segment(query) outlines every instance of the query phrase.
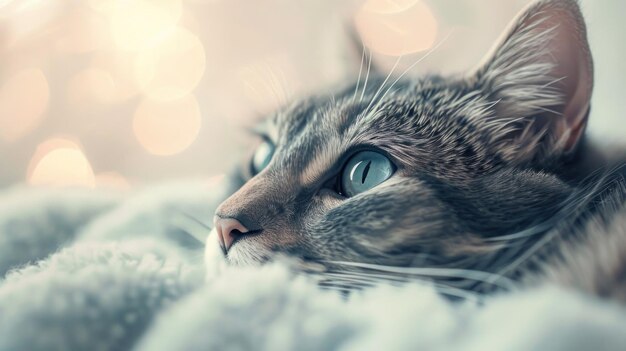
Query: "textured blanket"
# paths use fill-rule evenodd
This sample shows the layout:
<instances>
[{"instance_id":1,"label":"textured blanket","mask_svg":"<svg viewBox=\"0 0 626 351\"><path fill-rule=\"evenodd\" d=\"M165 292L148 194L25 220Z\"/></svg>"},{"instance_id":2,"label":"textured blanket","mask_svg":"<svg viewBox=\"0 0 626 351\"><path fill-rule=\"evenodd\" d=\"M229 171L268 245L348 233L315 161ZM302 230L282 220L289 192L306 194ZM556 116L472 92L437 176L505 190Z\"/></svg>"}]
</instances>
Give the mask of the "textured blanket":
<instances>
[{"instance_id":1,"label":"textured blanket","mask_svg":"<svg viewBox=\"0 0 626 351\"><path fill-rule=\"evenodd\" d=\"M441 297L428 284L411 284L403 286L380 286L347 296L319 288L310 278L293 273L279 262L256 268L223 268L218 271L203 262L202 243L193 238L206 234L203 228L186 220L190 216L208 224L221 186L208 187L206 181L192 181L147 189L133 195L118 195L95 191L16 188L0 192L0 350L386 350L623 350L626 344L626 310L623 306L549 286L488 297L480 301L469 299L459 302L451 302Z\"/></svg>"}]
</instances>

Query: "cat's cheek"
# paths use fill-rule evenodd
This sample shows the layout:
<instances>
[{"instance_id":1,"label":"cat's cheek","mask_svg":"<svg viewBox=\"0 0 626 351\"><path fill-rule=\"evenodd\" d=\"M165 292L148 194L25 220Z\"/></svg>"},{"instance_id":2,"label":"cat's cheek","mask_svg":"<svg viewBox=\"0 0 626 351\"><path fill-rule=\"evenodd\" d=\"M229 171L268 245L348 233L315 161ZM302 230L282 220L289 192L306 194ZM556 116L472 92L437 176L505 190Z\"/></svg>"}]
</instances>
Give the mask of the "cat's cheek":
<instances>
[{"instance_id":1,"label":"cat's cheek","mask_svg":"<svg viewBox=\"0 0 626 351\"><path fill-rule=\"evenodd\" d=\"M215 228L212 229L207 238L205 244L204 259L206 275L206 279L208 280L217 276L227 265L226 261L219 243L218 236Z\"/></svg>"}]
</instances>

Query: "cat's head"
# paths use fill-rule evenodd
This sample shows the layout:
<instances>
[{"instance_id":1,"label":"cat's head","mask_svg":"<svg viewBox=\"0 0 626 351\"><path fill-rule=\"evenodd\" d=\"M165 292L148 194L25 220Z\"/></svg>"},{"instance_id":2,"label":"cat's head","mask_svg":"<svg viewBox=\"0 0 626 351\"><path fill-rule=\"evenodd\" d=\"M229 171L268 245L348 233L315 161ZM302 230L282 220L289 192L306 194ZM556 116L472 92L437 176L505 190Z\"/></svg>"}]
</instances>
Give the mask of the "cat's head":
<instances>
[{"instance_id":1,"label":"cat's head","mask_svg":"<svg viewBox=\"0 0 626 351\"><path fill-rule=\"evenodd\" d=\"M359 81L331 97L314 97L295 103L271 116L264 125L263 140L251 161L245 184L218 207L213 237L209 237L209 246L220 246L228 261L235 264L263 262L278 252L330 265L337 261L366 263L393 266L474 268L480 263L483 270L493 255L507 245L497 239L545 221L558 211L572 189L554 175L553 171L575 151L585 127L592 88L592 62L586 38L585 26L576 0L545 0L531 5L517 19L480 68L463 77L388 77L371 71L365 85L365 71Z\"/></svg>"}]
</instances>

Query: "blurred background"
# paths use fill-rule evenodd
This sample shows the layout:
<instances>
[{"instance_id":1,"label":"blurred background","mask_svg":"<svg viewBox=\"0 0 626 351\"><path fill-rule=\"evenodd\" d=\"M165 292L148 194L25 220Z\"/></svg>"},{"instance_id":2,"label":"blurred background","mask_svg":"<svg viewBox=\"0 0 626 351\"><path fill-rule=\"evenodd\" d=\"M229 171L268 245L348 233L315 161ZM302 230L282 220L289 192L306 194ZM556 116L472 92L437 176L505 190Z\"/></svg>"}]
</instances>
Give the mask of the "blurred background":
<instances>
[{"instance_id":1,"label":"blurred background","mask_svg":"<svg viewBox=\"0 0 626 351\"><path fill-rule=\"evenodd\" d=\"M437 45L437 49L411 70L411 75L426 72L457 73L476 66L510 21L529 0L301 0L0 0L0 187L21 183L32 185L74 185L125 190L170 178L219 176L240 158L250 138L243 129L286 101L311 92L320 92L357 77L362 53L349 42L350 27L354 28L383 68L390 69L400 55L399 73ZM619 0L581 0L597 70L590 133L606 143L626 145L626 100L622 96L626 88L626 24L622 18L626 11L626 2Z\"/></svg>"}]
</instances>

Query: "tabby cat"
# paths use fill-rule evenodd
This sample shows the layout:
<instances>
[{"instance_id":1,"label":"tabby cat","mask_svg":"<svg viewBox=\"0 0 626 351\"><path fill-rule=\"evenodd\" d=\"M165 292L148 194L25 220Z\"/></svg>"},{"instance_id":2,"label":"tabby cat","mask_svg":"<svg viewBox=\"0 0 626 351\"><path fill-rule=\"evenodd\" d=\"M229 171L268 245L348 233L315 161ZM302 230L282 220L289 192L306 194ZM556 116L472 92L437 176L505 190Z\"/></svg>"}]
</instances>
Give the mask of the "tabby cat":
<instances>
[{"instance_id":1,"label":"tabby cat","mask_svg":"<svg viewBox=\"0 0 626 351\"><path fill-rule=\"evenodd\" d=\"M619 171L620 161L600 156L584 133L589 116L593 82L593 67L583 18L576 0L540 0L527 7L517 18L499 43L480 67L464 76L386 76L373 71L333 95L309 98L294 103L273 114L261 127L261 144L240 174L241 186L218 207L205 250L207 259L222 255L229 264L260 264L278 255L292 257L323 278L321 284L330 288L357 288L382 282L403 282L415 279L429 279L446 294L453 295L511 289L547 280L571 286L593 293L626 301L626 195Z\"/></svg>"}]
</instances>

